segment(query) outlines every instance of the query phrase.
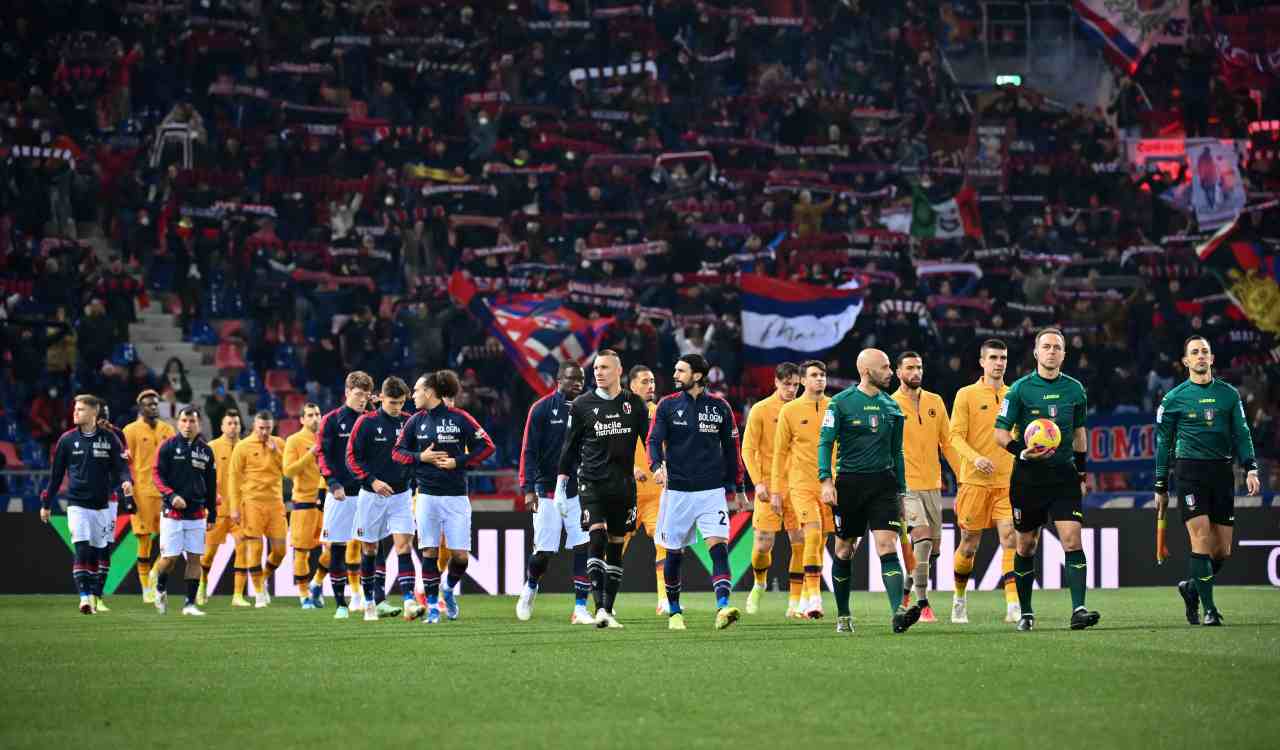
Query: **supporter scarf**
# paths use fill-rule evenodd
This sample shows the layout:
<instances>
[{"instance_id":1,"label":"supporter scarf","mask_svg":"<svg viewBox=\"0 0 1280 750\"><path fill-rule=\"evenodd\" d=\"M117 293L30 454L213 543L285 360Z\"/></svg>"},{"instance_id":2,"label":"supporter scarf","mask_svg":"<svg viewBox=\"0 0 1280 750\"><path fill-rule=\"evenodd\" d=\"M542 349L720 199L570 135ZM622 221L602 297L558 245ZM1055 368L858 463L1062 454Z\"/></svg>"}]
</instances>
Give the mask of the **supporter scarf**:
<instances>
[{"instance_id":1,"label":"supporter scarf","mask_svg":"<svg viewBox=\"0 0 1280 750\"><path fill-rule=\"evenodd\" d=\"M664 254L668 252L668 246L666 242L657 241L641 243L593 248L584 248L579 251L579 255L586 260L632 259L646 256Z\"/></svg>"}]
</instances>

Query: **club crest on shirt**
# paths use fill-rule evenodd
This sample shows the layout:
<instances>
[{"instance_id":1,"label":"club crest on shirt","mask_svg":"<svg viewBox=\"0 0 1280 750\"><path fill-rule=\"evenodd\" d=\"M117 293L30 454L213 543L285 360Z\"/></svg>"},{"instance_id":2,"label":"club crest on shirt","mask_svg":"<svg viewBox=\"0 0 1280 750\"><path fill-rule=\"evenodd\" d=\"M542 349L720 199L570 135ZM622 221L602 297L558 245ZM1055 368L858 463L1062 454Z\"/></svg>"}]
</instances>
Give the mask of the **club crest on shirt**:
<instances>
[{"instance_id":1,"label":"club crest on shirt","mask_svg":"<svg viewBox=\"0 0 1280 750\"><path fill-rule=\"evenodd\" d=\"M1189 494L1185 496L1185 502L1187 507L1191 509L1195 509L1196 499L1194 494Z\"/></svg>"},{"instance_id":2,"label":"club crest on shirt","mask_svg":"<svg viewBox=\"0 0 1280 750\"><path fill-rule=\"evenodd\" d=\"M630 414L632 410L630 402L623 402L622 407L624 414Z\"/></svg>"},{"instance_id":3,"label":"club crest on shirt","mask_svg":"<svg viewBox=\"0 0 1280 750\"><path fill-rule=\"evenodd\" d=\"M935 418L937 413L935 408L930 408L928 411L928 416L931 418Z\"/></svg>"}]
</instances>

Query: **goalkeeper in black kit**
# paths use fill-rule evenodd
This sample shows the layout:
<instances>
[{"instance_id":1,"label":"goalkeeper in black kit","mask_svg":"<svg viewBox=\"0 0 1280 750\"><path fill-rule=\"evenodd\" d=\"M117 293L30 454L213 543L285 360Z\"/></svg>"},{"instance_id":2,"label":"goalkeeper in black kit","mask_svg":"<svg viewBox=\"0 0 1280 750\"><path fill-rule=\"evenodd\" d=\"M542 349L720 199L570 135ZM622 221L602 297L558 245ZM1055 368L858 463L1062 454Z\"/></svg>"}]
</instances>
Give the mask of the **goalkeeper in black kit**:
<instances>
[{"instance_id":1,"label":"goalkeeper in black kit","mask_svg":"<svg viewBox=\"0 0 1280 750\"><path fill-rule=\"evenodd\" d=\"M597 353L594 364L595 387L574 400L571 407L568 432L561 450L554 500L558 508L565 503L568 481L574 466L578 466L578 483L582 512L581 526L589 533L588 563L587 567L596 607L594 620L597 627L622 628L612 612L623 574L622 558L625 536L636 528L637 504L634 458L637 444L643 445L647 436L649 411L643 398L621 387L622 363L618 354L610 349Z\"/></svg>"},{"instance_id":2,"label":"goalkeeper in black kit","mask_svg":"<svg viewBox=\"0 0 1280 750\"><path fill-rule=\"evenodd\" d=\"M1246 488L1251 496L1261 491L1257 463L1241 396L1234 387L1212 376L1213 356L1208 339L1194 335L1184 342L1183 363L1190 377L1167 393L1157 412L1155 491L1157 507L1167 504L1171 464L1176 494L1190 541L1189 579L1180 582L1178 588L1184 602L1188 624L1200 624L1200 606L1204 606L1204 626L1220 626L1224 623L1213 599L1214 578L1231 555L1234 521L1235 477L1232 468L1233 459L1246 470Z\"/></svg>"}]
</instances>

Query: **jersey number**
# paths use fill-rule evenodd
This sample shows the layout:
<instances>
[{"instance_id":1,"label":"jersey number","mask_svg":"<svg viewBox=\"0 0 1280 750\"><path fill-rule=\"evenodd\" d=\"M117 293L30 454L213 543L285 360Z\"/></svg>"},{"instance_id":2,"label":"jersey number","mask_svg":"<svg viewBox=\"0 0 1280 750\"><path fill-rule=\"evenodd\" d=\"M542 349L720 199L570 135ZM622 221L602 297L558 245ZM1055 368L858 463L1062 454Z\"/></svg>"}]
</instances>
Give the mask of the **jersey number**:
<instances>
[{"instance_id":1,"label":"jersey number","mask_svg":"<svg viewBox=\"0 0 1280 750\"><path fill-rule=\"evenodd\" d=\"M720 525L724 526L727 525L727 516L725 511L718 511L720 519Z\"/></svg>"}]
</instances>

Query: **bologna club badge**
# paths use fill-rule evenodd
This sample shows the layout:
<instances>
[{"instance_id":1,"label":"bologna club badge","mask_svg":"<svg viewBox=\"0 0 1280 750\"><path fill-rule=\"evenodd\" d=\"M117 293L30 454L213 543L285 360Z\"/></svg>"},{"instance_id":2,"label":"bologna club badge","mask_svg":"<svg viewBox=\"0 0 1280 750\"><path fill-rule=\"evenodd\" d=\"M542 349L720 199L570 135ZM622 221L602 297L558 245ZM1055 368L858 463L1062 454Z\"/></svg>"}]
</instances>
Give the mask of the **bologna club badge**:
<instances>
[{"instance_id":1,"label":"bologna club badge","mask_svg":"<svg viewBox=\"0 0 1280 750\"><path fill-rule=\"evenodd\" d=\"M622 406L624 413L629 415L632 410L631 403L624 402Z\"/></svg>"}]
</instances>

